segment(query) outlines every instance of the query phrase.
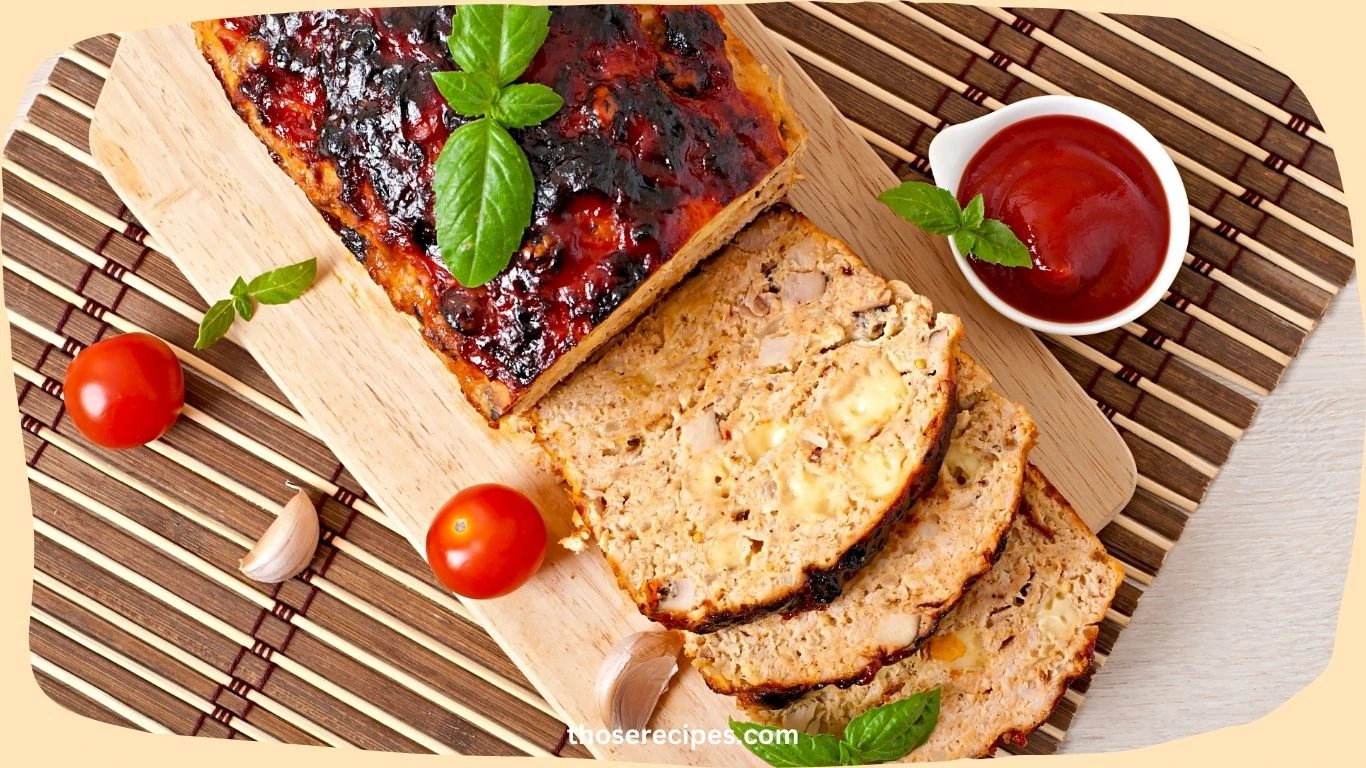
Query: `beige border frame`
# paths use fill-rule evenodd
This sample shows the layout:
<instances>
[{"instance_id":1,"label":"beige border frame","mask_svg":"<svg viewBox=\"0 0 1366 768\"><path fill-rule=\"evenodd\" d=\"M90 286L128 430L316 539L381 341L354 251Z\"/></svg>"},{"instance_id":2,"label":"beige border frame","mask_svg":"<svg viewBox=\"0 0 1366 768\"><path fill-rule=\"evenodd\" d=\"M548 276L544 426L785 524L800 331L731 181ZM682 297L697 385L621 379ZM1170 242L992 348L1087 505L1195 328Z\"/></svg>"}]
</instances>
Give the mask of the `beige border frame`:
<instances>
[{"instance_id":1,"label":"beige border frame","mask_svg":"<svg viewBox=\"0 0 1366 768\"><path fill-rule=\"evenodd\" d=\"M262 765L287 765L293 760L317 758L306 747L286 745L243 745L208 739L156 737L78 717L47 698L33 681L28 652L28 614L33 556L31 517L19 513L30 508L19 430L0 428L0 507L8 512L0 562L8 587L0 595L0 713L3 717L6 752L23 765L121 764L135 760L146 766L232 766L251 759ZM1302 87L1330 133L1350 201L1366 202L1358 186L1366 177L1366 133L1350 128L1366 124L1359 79L1361 31L1366 29L1366 5L1353 0L1130 0L1068 2L1055 0L1044 5L1073 9L1177 16L1252 43ZM1174 766L1219 764L1344 766L1361 764L1361 748L1355 744L1366 683L1366 567L1358 555L1350 563L1334 651L1322 676L1276 710L1253 723L1126 753L1051 758L1062 765L1145 766L1158 761ZM337 3L228 2L153 0L112 3L95 0L69 0L59 3L21 3L0 26L0 114L13 115L25 84L44 59L73 42L110 31L282 8L327 7ZM325 756L337 768L432 765L432 757L335 750ZM18 424L17 402L8 395L0 399L0 424ZM507 765L550 765L549 759L508 758ZM1355 240L1366 243L1366 213L1353 229ZM1363 552L1366 530L1356 526L1353 553ZM8 326L0 327L0 345L9 350ZM476 765L478 758L464 758L460 764ZM419 4L392 0L391 5Z\"/></svg>"}]
</instances>

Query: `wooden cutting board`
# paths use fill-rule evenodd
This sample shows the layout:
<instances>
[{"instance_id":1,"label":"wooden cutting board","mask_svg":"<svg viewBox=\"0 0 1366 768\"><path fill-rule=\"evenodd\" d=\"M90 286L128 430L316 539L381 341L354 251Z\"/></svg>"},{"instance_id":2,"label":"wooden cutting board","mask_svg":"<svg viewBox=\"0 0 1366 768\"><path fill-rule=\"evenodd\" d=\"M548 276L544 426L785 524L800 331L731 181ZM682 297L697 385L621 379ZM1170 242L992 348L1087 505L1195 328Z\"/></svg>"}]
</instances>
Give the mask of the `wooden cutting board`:
<instances>
[{"instance_id":1,"label":"wooden cutting board","mask_svg":"<svg viewBox=\"0 0 1366 768\"><path fill-rule=\"evenodd\" d=\"M185 26L125 34L91 126L92 152L113 187L203 295L218 299L236 277L313 256L320 261L320 279L302 300L262 312L250 323L237 323L231 337L250 351L386 513L396 520L419 550L433 512L459 487L476 482L501 482L520 488L540 504L556 537L567 531L570 506L553 476L539 466L534 449L510 430L491 431L464 402L450 373L418 337L412 319L397 312L233 111ZM1130 499L1136 477L1132 455L1102 414L1032 334L995 316L963 283L944 243L893 217L874 197L897 180L796 64L743 8L728 9L732 24L781 80L811 136L802 165L805 177L791 192L791 202L824 228L844 238L877 269L906 281L964 319L972 353L994 373L1002 391L1026 404L1042 429L1034 458L1096 530ZM624 634L650 626L618 591L605 564L595 552L572 556L555 546L535 580L508 598L465 604L569 724L601 725L592 689L596 668L607 650ZM684 670L662 702L653 726L721 728L735 711L730 700L710 693L692 671ZM667 747L621 745L594 749L601 756L648 761L723 764L752 759L738 746Z\"/></svg>"}]
</instances>

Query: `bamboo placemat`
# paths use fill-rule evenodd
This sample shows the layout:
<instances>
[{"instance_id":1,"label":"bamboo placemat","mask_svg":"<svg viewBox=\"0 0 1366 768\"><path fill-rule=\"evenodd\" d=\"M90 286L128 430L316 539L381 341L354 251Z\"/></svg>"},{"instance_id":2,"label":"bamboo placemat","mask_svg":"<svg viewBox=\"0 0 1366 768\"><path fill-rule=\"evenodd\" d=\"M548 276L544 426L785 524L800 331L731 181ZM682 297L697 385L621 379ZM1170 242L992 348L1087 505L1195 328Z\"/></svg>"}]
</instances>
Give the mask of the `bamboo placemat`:
<instances>
[{"instance_id":1,"label":"bamboo placemat","mask_svg":"<svg viewBox=\"0 0 1366 768\"><path fill-rule=\"evenodd\" d=\"M587 756L488 636L434 580L423 562L246 353L227 341L199 354L190 350L204 303L108 188L88 156L88 120L118 43L106 35L67 50L6 149L3 167L4 287L36 532L31 660L41 685L56 701L86 716L150 731L410 751ZM1045 340L1120 431L1136 456L1140 477L1136 498L1100 536L1129 574L1096 643L1102 664L1217 471L1351 271L1348 218L1332 148L1299 88L1240 44L1174 20L1068 12L908 4L827 5L795 3L758 6L754 9L891 167L905 179L927 177L926 148L938 129L1040 93L1072 93L1108 102L1139 119L1173 152L1190 194L1192 233L1185 267L1164 303L1124 329L1090 338ZM110 453L85 443L61 412L60 383L73 353L106 335L147 329L175 345L187 368L187 416L163 439L144 449ZM239 577L235 563L289 497L286 481L300 482L321 499L325 541L310 569L300 578L270 590ZM1081 679L1044 727L1015 752L1051 753L1065 732L1090 683Z\"/></svg>"}]
</instances>

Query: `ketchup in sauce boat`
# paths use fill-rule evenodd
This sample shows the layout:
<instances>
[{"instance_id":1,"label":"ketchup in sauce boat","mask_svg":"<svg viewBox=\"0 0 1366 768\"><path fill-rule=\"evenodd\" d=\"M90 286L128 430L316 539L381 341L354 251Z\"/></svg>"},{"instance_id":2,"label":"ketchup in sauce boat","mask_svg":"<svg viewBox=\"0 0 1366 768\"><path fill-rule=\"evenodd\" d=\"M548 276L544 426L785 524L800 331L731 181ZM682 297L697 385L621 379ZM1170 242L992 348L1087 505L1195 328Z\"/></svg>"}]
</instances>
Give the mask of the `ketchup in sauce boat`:
<instances>
[{"instance_id":1,"label":"ketchup in sauce boat","mask_svg":"<svg viewBox=\"0 0 1366 768\"><path fill-rule=\"evenodd\" d=\"M1009 268L971 259L971 267L993 293L1008 304L1032 316L1056 322L1084 322L1108 317L1134 303L1153 283L1162 267L1170 235L1167 199L1157 174L1138 148L1114 130L1090 119L1063 114L1030 118L1005 127L982 146L967 164L957 189L960 205L980 193L984 196L985 216L1002 220L1030 250L1033 269Z\"/></svg>"}]
</instances>

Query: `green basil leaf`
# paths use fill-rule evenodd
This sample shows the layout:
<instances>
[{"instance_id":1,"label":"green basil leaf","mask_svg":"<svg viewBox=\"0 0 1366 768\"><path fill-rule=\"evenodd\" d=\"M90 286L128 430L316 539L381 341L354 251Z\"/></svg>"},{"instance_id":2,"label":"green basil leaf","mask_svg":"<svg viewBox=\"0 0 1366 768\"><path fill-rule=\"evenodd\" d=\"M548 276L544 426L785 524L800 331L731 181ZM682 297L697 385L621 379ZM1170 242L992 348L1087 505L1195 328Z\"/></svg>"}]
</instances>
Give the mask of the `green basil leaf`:
<instances>
[{"instance_id":1,"label":"green basil leaf","mask_svg":"<svg viewBox=\"0 0 1366 768\"><path fill-rule=\"evenodd\" d=\"M254 314L255 306L250 297L248 285L243 278L239 276L230 288L230 295L237 314L247 321L251 320Z\"/></svg>"},{"instance_id":2,"label":"green basil leaf","mask_svg":"<svg viewBox=\"0 0 1366 768\"><path fill-rule=\"evenodd\" d=\"M506 86L498 93L496 102L492 108L492 117L507 128L522 128L541 123L559 111L564 103L563 98L553 89L538 83L522 83Z\"/></svg>"},{"instance_id":3,"label":"green basil leaf","mask_svg":"<svg viewBox=\"0 0 1366 768\"><path fill-rule=\"evenodd\" d=\"M201 350L212 345L224 337L234 322L235 312L232 299L225 299L214 303L206 312L200 324L194 348Z\"/></svg>"},{"instance_id":4,"label":"green basil leaf","mask_svg":"<svg viewBox=\"0 0 1366 768\"><path fill-rule=\"evenodd\" d=\"M543 6L503 5L466 5L457 10L448 44L453 59L464 71L481 73L491 76L500 87L511 83L524 72L548 35L550 10Z\"/></svg>"},{"instance_id":5,"label":"green basil leaf","mask_svg":"<svg viewBox=\"0 0 1366 768\"><path fill-rule=\"evenodd\" d=\"M1033 267L1032 260L1028 249L1006 224L996 219L985 219L974 231L976 242L972 252L975 257L984 262L1010 267Z\"/></svg>"},{"instance_id":6,"label":"green basil leaf","mask_svg":"<svg viewBox=\"0 0 1366 768\"><path fill-rule=\"evenodd\" d=\"M977 238L974 232L965 229L954 232L952 236L954 243L958 250L959 254L965 258L973 252L977 242Z\"/></svg>"},{"instance_id":7,"label":"green basil leaf","mask_svg":"<svg viewBox=\"0 0 1366 768\"><path fill-rule=\"evenodd\" d=\"M945 189L924 182L904 182L900 186L884 191L878 198L901 217L917 225L922 229L933 234L948 235L962 227L962 212L954 196Z\"/></svg>"},{"instance_id":8,"label":"green basil leaf","mask_svg":"<svg viewBox=\"0 0 1366 768\"><path fill-rule=\"evenodd\" d=\"M466 124L452 132L436 162L433 181L438 242L443 260L454 277L464 286L478 286L492 279L507 266L530 224L534 193L534 183L526 156L505 129L489 118L482 118Z\"/></svg>"},{"instance_id":9,"label":"green basil leaf","mask_svg":"<svg viewBox=\"0 0 1366 768\"><path fill-rule=\"evenodd\" d=\"M860 763L877 763L898 760L925 743L936 725L940 707L940 690L934 689L868 711L853 720L846 726L844 737Z\"/></svg>"},{"instance_id":10,"label":"green basil leaf","mask_svg":"<svg viewBox=\"0 0 1366 768\"><path fill-rule=\"evenodd\" d=\"M275 269L262 274L252 279L247 285L248 295L260 303L271 305L288 303L299 297L312 285L316 278L317 266L316 257L304 261Z\"/></svg>"},{"instance_id":11,"label":"green basil leaf","mask_svg":"<svg viewBox=\"0 0 1366 768\"><path fill-rule=\"evenodd\" d=\"M455 14L452 19L452 29L447 41L448 48L453 60L463 71L483 73L491 77L496 74L497 42L479 34L479 29L485 25L476 23L478 16L491 11L497 12L505 6L498 5L466 5L455 8Z\"/></svg>"},{"instance_id":12,"label":"green basil leaf","mask_svg":"<svg viewBox=\"0 0 1366 768\"><path fill-rule=\"evenodd\" d=\"M255 310L255 306L250 297L244 294L240 295L234 295L231 300L238 315L244 320L249 321L253 318Z\"/></svg>"},{"instance_id":13,"label":"green basil leaf","mask_svg":"<svg viewBox=\"0 0 1366 768\"><path fill-rule=\"evenodd\" d=\"M499 88L490 75L475 71L465 71L451 72L434 72L432 76L437 88L452 108L459 114L472 117L480 117L489 113L498 97Z\"/></svg>"},{"instance_id":14,"label":"green basil leaf","mask_svg":"<svg viewBox=\"0 0 1366 768\"><path fill-rule=\"evenodd\" d=\"M984 219L984 198L982 194L978 192L963 209L962 221L961 225L963 229L971 230L976 228L981 224Z\"/></svg>"},{"instance_id":15,"label":"green basil leaf","mask_svg":"<svg viewBox=\"0 0 1366 768\"><path fill-rule=\"evenodd\" d=\"M754 754L776 768L809 768L823 766L835 766L843 764L840 740L831 734L810 734L799 732L796 744L776 743L760 744L758 734L765 732L776 732L784 730L773 726L745 722L729 719L729 727L741 744ZM754 734L748 737L755 743L747 742L747 734Z\"/></svg>"}]
</instances>

